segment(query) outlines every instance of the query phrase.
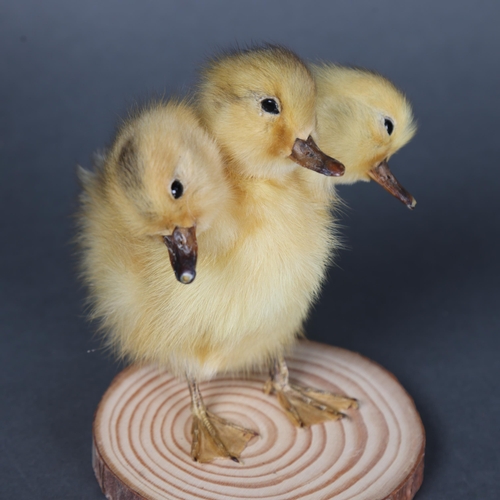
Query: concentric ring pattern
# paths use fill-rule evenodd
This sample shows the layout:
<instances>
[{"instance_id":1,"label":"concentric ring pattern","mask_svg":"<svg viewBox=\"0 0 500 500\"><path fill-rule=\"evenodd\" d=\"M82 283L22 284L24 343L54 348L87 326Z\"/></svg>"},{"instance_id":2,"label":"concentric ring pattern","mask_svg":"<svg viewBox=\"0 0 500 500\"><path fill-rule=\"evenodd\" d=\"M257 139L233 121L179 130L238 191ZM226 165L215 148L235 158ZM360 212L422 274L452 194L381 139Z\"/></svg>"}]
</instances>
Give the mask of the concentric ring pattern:
<instances>
[{"instance_id":1,"label":"concentric ring pattern","mask_svg":"<svg viewBox=\"0 0 500 500\"><path fill-rule=\"evenodd\" d=\"M288 359L291 375L297 383L355 397L360 401L360 410L349 410L349 418L304 429L295 428L281 410L275 398L264 394L262 388L266 376L256 375L246 378L220 378L201 385L201 391L210 410L223 417L259 432L261 436L251 441L242 455L242 464L221 460L208 464L195 464L190 458L190 398L186 383L154 368L128 368L117 377L101 401L94 424L94 439L95 451L111 473L138 495L148 499L259 499L286 500L299 499L374 500L387 498L407 487L406 481L421 465L425 438L422 424L411 399L393 376L378 365L359 355L345 350L303 341ZM411 498L419 485L413 482L411 496L394 496L390 498Z\"/></svg>"}]
</instances>

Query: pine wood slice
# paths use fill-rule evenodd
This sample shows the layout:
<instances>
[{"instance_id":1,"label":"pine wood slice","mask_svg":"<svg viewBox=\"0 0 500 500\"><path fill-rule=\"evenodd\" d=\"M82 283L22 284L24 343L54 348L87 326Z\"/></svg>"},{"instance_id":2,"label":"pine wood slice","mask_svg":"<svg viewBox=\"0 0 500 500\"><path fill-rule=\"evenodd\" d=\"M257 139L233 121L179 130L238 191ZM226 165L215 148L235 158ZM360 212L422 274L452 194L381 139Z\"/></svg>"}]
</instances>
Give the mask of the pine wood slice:
<instances>
[{"instance_id":1,"label":"pine wood slice","mask_svg":"<svg viewBox=\"0 0 500 500\"><path fill-rule=\"evenodd\" d=\"M353 352L311 342L301 342L287 359L293 382L355 397L360 401L360 410L349 410L349 418L304 429L295 428L284 414L274 397L266 396L261 389L267 376L257 374L244 378L223 377L201 384L201 391L210 410L245 427L258 430L261 436L252 440L242 454L242 464L221 460L208 464L193 463L190 456L190 400L187 384L151 367L129 367L116 377L99 405L94 422L93 467L100 485L109 500L168 499L205 499L209 500L246 499L291 500L295 499L378 500L411 500L420 486L423 480L425 433L414 403L393 375L375 363Z\"/></svg>"}]
</instances>

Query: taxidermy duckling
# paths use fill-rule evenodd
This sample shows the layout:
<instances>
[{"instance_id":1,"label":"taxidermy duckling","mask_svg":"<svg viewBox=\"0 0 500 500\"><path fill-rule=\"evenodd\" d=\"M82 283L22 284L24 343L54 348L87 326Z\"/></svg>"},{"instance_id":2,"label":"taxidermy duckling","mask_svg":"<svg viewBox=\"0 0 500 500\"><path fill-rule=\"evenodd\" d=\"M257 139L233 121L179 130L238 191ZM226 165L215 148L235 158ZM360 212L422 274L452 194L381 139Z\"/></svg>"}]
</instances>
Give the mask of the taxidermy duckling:
<instances>
[{"instance_id":1,"label":"taxidermy duckling","mask_svg":"<svg viewBox=\"0 0 500 500\"><path fill-rule=\"evenodd\" d=\"M206 68L198 100L200 118L223 149L223 164L214 142L184 105L157 105L128 121L118 134L114 144L95 174L82 171L83 193L80 240L83 248L83 274L90 286L95 316L101 318L110 342L122 356L136 362L150 362L187 378L192 400L192 459L203 462L222 457L236 461L255 431L242 428L206 410L197 384L221 372L247 370L275 360L278 367L285 348L292 343L321 285L334 241L330 231L332 223L328 208L313 201L303 174L304 166L327 175L342 175L343 165L322 153L312 139L315 123L315 86L310 72L298 58L284 49L267 48L220 57ZM292 387L282 376L272 387L295 415L295 405L314 405L308 412L323 414L322 419L340 417L342 413ZM342 397L340 407L356 403ZM195 230L199 249L196 263ZM174 273L167 262L168 252Z\"/></svg>"},{"instance_id":2,"label":"taxidermy duckling","mask_svg":"<svg viewBox=\"0 0 500 500\"><path fill-rule=\"evenodd\" d=\"M365 181L374 180L411 209L415 207L416 201L410 193L404 189L391 172L388 165L389 158L412 139L416 130L410 104L402 93L390 81L378 74L363 69L346 67L330 64L310 65L316 81L318 96L317 101L318 143L327 154L332 154L346 165L345 175L333 182L320 178L312 177L312 182L321 183L325 191L331 191L333 183L351 184L360 180Z\"/></svg>"},{"instance_id":3,"label":"taxidermy duckling","mask_svg":"<svg viewBox=\"0 0 500 500\"><path fill-rule=\"evenodd\" d=\"M307 180L306 169L333 177L343 175L344 167L339 162L324 155L314 142L316 96L314 80L308 69L296 55L281 47L265 46L260 48L223 55L211 61L203 72L197 99L197 108L203 124L218 142L226 163L226 171L237 200L235 211L238 222L238 237L221 260L214 264L221 278L211 291L212 312L210 328L204 330L204 350L199 350L200 376L211 366L215 372L228 369L239 370L270 362L273 367L271 379L266 386L267 392L276 393L279 401L293 422L300 426L343 417L341 410L357 406L355 400L291 385L283 355L285 349L293 343L312 303L318 294L336 241L332 231L333 222L328 204L315 202L314 189Z\"/></svg>"},{"instance_id":4,"label":"taxidermy duckling","mask_svg":"<svg viewBox=\"0 0 500 500\"><path fill-rule=\"evenodd\" d=\"M234 244L235 227L230 218L220 217L223 212L232 213L232 197L217 146L200 125L196 116L186 105L157 103L125 122L119 131L111 148L100 160L94 173L80 169L79 174L83 188L79 218L82 274L88 286L93 307L92 316L101 320L109 345L123 358L136 362L149 362L168 367L180 376L187 376L193 400L193 435L204 434L193 443L194 457L199 458L197 448L202 447L201 458L208 461L213 455L212 449L220 433L231 445L228 449L218 449L216 454L234 457L256 433L231 424L211 415L209 420L194 380L212 375L217 367L214 362L204 363L207 342L221 321L220 314L232 314L226 304L219 312L220 300L211 301L210 294L217 290L219 281L225 283L231 270L219 267L228 243ZM197 264L203 276L195 281L198 242L201 254ZM217 218L223 222L214 230Z\"/></svg>"}]
</instances>

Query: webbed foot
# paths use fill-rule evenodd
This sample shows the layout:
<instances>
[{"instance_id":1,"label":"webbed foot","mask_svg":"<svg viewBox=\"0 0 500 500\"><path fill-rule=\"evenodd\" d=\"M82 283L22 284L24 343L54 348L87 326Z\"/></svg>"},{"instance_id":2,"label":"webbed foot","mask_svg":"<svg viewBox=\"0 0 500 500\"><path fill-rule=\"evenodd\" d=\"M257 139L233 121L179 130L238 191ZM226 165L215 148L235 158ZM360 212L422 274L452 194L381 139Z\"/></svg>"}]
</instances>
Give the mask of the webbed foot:
<instances>
[{"instance_id":1,"label":"webbed foot","mask_svg":"<svg viewBox=\"0 0 500 500\"><path fill-rule=\"evenodd\" d=\"M331 420L338 420L347 416L343 411L350 409L357 409L359 405L356 399L355 399L321 390L298 386L290 383L288 369L283 358L279 358L275 362L273 369L271 371L271 376L264 386L264 392L267 394L276 394L278 400L287 415L293 423L299 427L304 427Z\"/></svg>"},{"instance_id":2,"label":"webbed foot","mask_svg":"<svg viewBox=\"0 0 500 500\"><path fill-rule=\"evenodd\" d=\"M204 404L196 382L192 380L188 380L190 390L192 399L192 412L193 416L192 431L192 440L191 455L194 461L204 463L209 462L217 458L230 459L239 463L239 457L251 439L259 435L257 432L242 427L226 420L208 411Z\"/></svg>"}]
</instances>

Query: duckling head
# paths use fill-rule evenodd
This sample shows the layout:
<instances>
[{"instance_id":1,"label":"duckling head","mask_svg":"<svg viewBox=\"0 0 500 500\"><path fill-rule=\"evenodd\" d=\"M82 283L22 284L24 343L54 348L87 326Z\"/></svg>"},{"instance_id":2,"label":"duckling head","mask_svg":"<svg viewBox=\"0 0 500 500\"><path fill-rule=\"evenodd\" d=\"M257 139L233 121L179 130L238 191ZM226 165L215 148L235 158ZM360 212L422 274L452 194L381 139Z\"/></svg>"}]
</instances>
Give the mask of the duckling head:
<instances>
[{"instance_id":1,"label":"duckling head","mask_svg":"<svg viewBox=\"0 0 500 500\"><path fill-rule=\"evenodd\" d=\"M106 180L104 184L105 196L120 215L121 225L132 238L147 238L164 242L168 249L171 263L178 281L185 284L191 283L196 276L197 244L196 233L202 233L209 227L223 206L228 196L227 182L224 176L220 154L214 142L202 128L193 112L182 104L156 104L127 122L120 131L105 163L103 172Z\"/></svg>"},{"instance_id":2,"label":"duckling head","mask_svg":"<svg viewBox=\"0 0 500 500\"><path fill-rule=\"evenodd\" d=\"M300 165L328 176L338 176L343 174L344 168L341 163L327 156L318 148L313 139L316 127L316 92L315 83L309 70L295 54L282 47L267 45L263 47L223 55L211 61L204 70L198 96L198 110L203 123L216 139L226 157L231 160L231 168L236 169L240 175L268 179L282 176Z\"/></svg>"},{"instance_id":3,"label":"duckling head","mask_svg":"<svg viewBox=\"0 0 500 500\"><path fill-rule=\"evenodd\" d=\"M392 155L411 140L416 131L411 105L402 93L390 81L378 74L366 70L329 65L311 67L318 85L318 132L321 139L320 144L328 154L333 154L343 162L346 167L345 175L337 182L349 184L361 180L365 181L374 180L411 209L415 208L416 200L396 179L389 168L388 162Z\"/></svg>"}]
</instances>

